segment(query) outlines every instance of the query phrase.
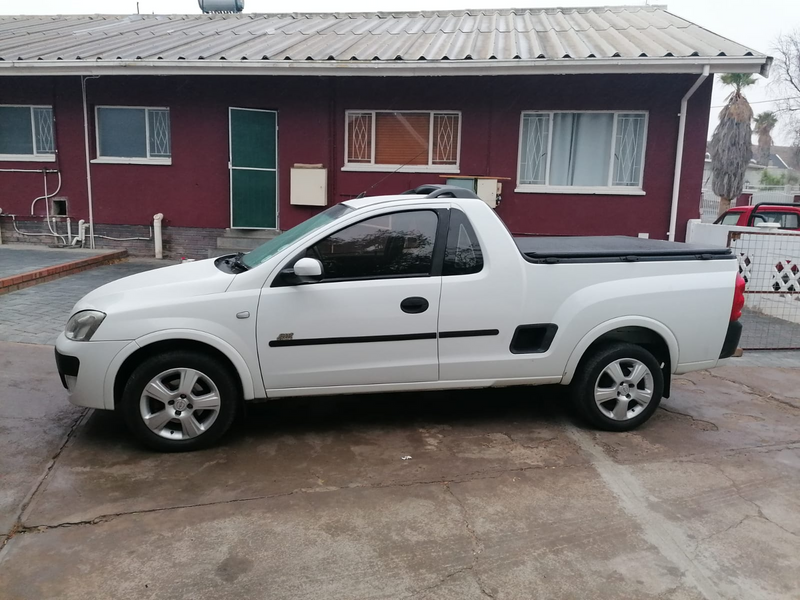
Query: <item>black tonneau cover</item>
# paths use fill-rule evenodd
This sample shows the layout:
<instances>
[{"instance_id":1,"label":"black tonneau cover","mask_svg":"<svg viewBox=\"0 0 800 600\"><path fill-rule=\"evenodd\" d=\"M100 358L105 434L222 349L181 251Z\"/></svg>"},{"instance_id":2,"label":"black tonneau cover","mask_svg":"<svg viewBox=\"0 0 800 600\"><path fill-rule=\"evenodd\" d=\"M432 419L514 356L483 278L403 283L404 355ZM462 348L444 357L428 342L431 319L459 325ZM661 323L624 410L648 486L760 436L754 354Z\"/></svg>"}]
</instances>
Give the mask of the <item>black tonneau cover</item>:
<instances>
[{"instance_id":1,"label":"black tonneau cover","mask_svg":"<svg viewBox=\"0 0 800 600\"><path fill-rule=\"evenodd\" d=\"M730 248L702 246L682 243L622 236L587 236L543 237L515 237L515 243L528 262L553 264L571 262L623 262L734 259Z\"/></svg>"}]
</instances>

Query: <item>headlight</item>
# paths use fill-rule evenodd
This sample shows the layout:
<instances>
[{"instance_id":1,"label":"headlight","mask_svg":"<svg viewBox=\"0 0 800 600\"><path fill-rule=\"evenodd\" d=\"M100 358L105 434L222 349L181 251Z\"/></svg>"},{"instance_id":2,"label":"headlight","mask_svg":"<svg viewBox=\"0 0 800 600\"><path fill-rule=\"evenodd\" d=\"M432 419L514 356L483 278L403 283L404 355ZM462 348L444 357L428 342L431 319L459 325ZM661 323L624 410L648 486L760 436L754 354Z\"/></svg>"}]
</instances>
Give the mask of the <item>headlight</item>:
<instances>
[{"instance_id":1,"label":"headlight","mask_svg":"<svg viewBox=\"0 0 800 600\"><path fill-rule=\"evenodd\" d=\"M65 329L65 334L68 339L75 341L89 341L105 318L106 314L102 312L94 310L84 310L73 315L69 320Z\"/></svg>"}]
</instances>

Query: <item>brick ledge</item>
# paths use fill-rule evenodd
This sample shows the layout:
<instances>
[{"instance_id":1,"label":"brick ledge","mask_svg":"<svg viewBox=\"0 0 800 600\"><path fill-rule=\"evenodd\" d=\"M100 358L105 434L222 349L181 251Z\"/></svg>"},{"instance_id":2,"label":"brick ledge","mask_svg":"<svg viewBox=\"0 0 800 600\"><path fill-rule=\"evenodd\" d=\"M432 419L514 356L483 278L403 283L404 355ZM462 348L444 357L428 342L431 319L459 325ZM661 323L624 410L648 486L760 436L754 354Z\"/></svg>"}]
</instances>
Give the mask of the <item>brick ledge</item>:
<instances>
[{"instance_id":1,"label":"brick ledge","mask_svg":"<svg viewBox=\"0 0 800 600\"><path fill-rule=\"evenodd\" d=\"M126 258L128 254L127 250L119 250L85 258L16 275L0 278L0 295L70 275L99 266L118 262Z\"/></svg>"}]
</instances>

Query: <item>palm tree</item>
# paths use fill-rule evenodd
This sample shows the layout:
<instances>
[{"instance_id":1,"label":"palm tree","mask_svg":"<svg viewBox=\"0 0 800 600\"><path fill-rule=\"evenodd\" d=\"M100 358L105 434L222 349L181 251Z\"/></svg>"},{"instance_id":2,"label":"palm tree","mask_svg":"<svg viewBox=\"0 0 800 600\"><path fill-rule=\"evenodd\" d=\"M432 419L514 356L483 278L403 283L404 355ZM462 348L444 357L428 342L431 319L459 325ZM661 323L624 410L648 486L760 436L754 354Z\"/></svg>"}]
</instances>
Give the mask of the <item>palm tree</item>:
<instances>
[{"instance_id":1,"label":"palm tree","mask_svg":"<svg viewBox=\"0 0 800 600\"><path fill-rule=\"evenodd\" d=\"M709 149L711 157L712 183L712 191L720 197L719 216L730 208L732 199L736 198L741 194L744 184L746 169L752 157L751 139L752 135L751 123L753 116L753 110L742 93L742 88L755 84L755 79L750 74L725 74L720 77L721 82L734 88L719 116L719 123L712 136Z\"/></svg>"},{"instance_id":2,"label":"palm tree","mask_svg":"<svg viewBox=\"0 0 800 600\"><path fill-rule=\"evenodd\" d=\"M755 134L758 136L758 152L757 163L764 166L769 166L769 161L773 140L771 136L771 132L777 124L778 118L776 113L771 111L765 111L755 116L754 123Z\"/></svg>"}]
</instances>

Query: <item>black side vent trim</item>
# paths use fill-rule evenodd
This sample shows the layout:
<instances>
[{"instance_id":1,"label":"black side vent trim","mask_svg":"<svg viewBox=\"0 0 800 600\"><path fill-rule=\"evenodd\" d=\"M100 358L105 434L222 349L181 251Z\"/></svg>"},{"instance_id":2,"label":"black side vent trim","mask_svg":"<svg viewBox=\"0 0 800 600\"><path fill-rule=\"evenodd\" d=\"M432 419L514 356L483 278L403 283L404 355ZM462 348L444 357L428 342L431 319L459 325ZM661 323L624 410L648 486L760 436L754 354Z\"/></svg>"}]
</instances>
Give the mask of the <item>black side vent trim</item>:
<instances>
[{"instance_id":1,"label":"black side vent trim","mask_svg":"<svg viewBox=\"0 0 800 600\"><path fill-rule=\"evenodd\" d=\"M510 346L510 351L515 354L533 354L546 352L550 347L556 335L558 328L556 324L549 323L547 324L535 324L521 325L516 328Z\"/></svg>"},{"instance_id":2,"label":"black side vent trim","mask_svg":"<svg viewBox=\"0 0 800 600\"><path fill-rule=\"evenodd\" d=\"M476 337L495 336L499 335L499 329L486 329L484 330L471 330L453 331L439 332L439 338L444 339L470 337Z\"/></svg>"}]
</instances>

